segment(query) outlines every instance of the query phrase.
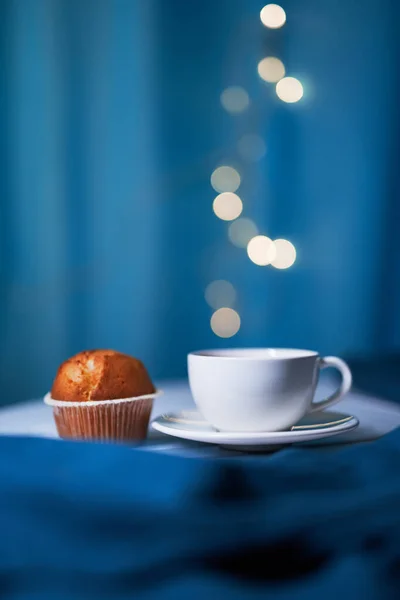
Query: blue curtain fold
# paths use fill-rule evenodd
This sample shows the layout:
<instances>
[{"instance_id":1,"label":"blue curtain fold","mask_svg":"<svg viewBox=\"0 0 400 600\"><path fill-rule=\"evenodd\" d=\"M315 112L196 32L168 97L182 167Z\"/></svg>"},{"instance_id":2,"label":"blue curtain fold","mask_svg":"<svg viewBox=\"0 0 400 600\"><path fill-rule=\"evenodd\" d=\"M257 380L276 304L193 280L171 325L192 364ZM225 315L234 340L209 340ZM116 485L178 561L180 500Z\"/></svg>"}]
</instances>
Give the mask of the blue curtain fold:
<instances>
[{"instance_id":1,"label":"blue curtain fold","mask_svg":"<svg viewBox=\"0 0 400 600\"><path fill-rule=\"evenodd\" d=\"M396 102L398 83L397 4L392 0L344 3L331 0L284 1L288 21L281 30L267 30L258 19L263 2L241 0L194 3L178 0L4 0L0 4L1 111L0 278L1 402L6 403L46 393L58 363L83 347L113 347L142 357L154 378L184 377L187 351L202 347L255 345L313 347L323 353L352 355L396 352L400 343L400 245L398 239L399 207L397 173L399 123ZM296 265L284 272L251 264L245 251L229 244L226 223L215 218L211 208L215 194L210 185L210 173L221 164L230 164L240 171L244 216L254 219L261 234L290 239L298 249ZM214 336L209 324L212 312L204 300L204 288L214 279L227 279L236 287L241 329L229 341ZM281 103L271 85L260 82L256 63L266 55L280 56L288 73L304 83L304 99L293 105ZM224 112L219 101L222 90L231 85L241 85L250 93L250 109L235 117ZM264 137L268 154L257 163L245 163L238 154L237 141L246 133L256 133Z\"/></svg>"},{"instance_id":2,"label":"blue curtain fold","mask_svg":"<svg viewBox=\"0 0 400 600\"><path fill-rule=\"evenodd\" d=\"M146 362L151 362L155 341L158 235L153 158L153 52L151 2L107 1L13 0L2 3L4 32L2 52L5 67L2 114L4 174L1 208L1 286L2 402L42 393L49 386L57 364L67 356L85 347L110 346L141 355Z\"/></svg>"}]
</instances>

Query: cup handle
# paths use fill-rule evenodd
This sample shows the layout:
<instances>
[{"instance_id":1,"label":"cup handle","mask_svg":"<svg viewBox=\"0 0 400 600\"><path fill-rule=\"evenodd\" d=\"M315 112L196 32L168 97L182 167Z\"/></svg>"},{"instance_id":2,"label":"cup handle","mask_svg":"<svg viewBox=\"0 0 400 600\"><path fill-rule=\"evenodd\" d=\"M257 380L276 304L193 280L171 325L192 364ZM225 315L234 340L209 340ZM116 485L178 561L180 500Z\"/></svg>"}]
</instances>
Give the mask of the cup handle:
<instances>
[{"instance_id":1,"label":"cup handle","mask_svg":"<svg viewBox=\"0 0 400 600\"><path fill-rule=\"evenodd\" d=\"M347 364L340 358L332 356L329 356L319 359L319 369L322 369L330 367L334 367L341 373L342 379L340 386L333 394L323 401L316 402L312 402L309 412L311 413L317 411L322 410L336 403L350 390L352 383L352 374Z\"/></svg>"}]
</instances>

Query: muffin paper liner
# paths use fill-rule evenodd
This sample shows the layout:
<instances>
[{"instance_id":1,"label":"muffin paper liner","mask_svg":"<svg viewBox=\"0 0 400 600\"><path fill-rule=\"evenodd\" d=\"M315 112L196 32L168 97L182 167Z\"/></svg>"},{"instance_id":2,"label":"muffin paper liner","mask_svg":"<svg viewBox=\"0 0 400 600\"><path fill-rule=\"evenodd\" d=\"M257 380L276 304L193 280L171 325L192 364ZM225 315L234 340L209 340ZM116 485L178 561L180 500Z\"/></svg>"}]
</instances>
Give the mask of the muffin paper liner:
<instances>
[{"instance_id":1,"label":"muffin paper liner","mask_svg":"<svg viewBox=\"0 0 400 600\"><path fill-rule=\"evenodd\" d=\"M162 391L156 391L155 393L136 397L112 400L77 402L62 401L53 399L49 392L44 399L45 404L53 407L53 412L57 430L61 438L72 439L91 439L101 441L139 441L145 439L147 435L147 430L154 398L160 395Z\"/></svg>"}]
</instances>

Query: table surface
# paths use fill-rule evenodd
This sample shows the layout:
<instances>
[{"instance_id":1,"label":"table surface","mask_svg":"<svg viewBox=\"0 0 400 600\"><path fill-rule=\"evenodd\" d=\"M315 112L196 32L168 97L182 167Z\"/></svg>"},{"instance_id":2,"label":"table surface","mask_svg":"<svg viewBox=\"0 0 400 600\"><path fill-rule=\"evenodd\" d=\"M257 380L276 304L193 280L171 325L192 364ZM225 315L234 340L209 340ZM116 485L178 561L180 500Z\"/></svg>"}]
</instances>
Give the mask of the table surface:
<instances>
[{"instance_id":1,"label":"table surface","mask_svg":"<svg viewBox=\"0 0 400 600\"><path fill-rule=\"evenodd\" d=\"M339 411L356 416L360 422L359 427L350 432L322 440L300 444L317 449L333 450L344 444L372 441L393 430L400 426L400 405L355 391L351 391L337 407ZM5 407L0 410L0 435L13 435L58 438L53 419L51 408L43 404L42 400L34 400L22 404ZM241 455L241 453L221 449L217 446L181 440L153 431L150 426L148 439L142 447L147 451L164 452L188 456L206 456L223 458L234 454ZM164 390L164 394L155 400L152 413L152 419L163 413L171 412L183 409L188 410L195 408L186 381L175 382L160 382L159 387ZM335 384L328 380L319 384L317 399L327 396L332 390Z\"/></svg>"}]
</instances>

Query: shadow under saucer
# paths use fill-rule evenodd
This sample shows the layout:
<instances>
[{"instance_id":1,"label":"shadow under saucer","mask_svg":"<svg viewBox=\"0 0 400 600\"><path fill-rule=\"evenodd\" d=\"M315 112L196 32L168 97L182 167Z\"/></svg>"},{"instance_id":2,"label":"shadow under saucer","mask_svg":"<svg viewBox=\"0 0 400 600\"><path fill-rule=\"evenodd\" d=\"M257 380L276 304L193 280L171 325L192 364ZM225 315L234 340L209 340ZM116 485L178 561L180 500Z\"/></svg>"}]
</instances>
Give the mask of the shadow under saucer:
<instances>
[{"instance_id":1,"label":"shadow under saucer","mask_svg":"<svg viewBox=\"0 0 400 600\"><path fill-rule=\"evenodd\" d=\"M288 448L289 446L288 444L284 444L278 445L274 444L266 445L236 445L228 444L226 445L222 444L218 444L218 447L223 450L233 451L237 452L246 453L258 453L256 454L268 453L268 454L276 452L284 448Z\"/></svg>"}]
</instances>

